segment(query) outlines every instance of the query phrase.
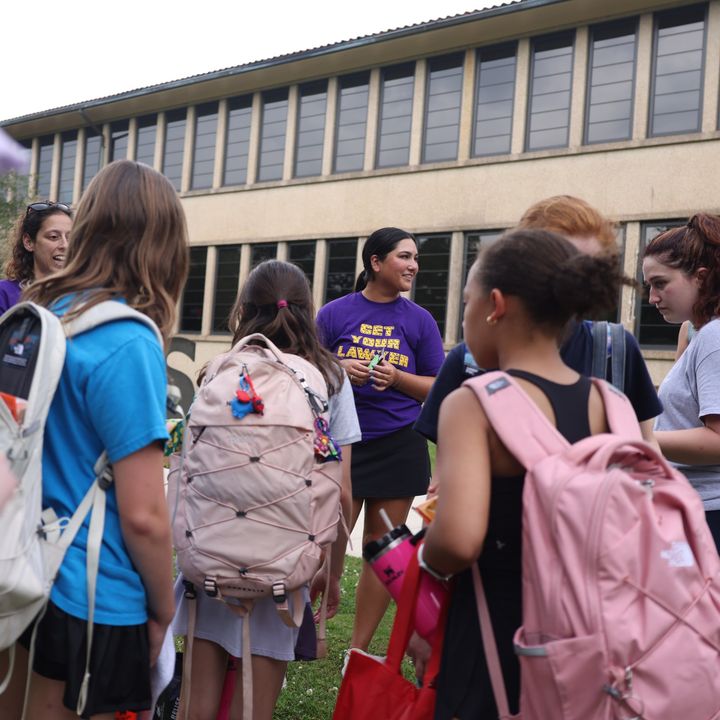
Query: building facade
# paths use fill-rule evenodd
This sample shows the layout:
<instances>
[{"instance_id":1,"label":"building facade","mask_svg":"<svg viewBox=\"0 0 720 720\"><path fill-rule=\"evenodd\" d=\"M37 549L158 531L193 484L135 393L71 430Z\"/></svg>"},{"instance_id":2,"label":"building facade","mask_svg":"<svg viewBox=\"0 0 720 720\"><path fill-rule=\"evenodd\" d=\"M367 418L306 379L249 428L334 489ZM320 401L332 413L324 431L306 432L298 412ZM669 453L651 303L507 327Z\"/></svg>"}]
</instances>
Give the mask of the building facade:
<instances>
[{"instance_id":1,"label":"building facade","mask_svg":"<svg viewBox=\"0 0 720 720\"><path fill-rule=\"evenodd\" d=\"M698 3L654 0L523 0L517 2L5 121L2 127L32 151L32 174L39 197L76 203L88 182L103 164L125 156L155 166L175 184L186 210L191 240L191 271L183 297L169 363L187 398L197 368L228 345L227 317L241 283L255 264L271 256L296 262L311 280L316 306L352 290L364 239L377 227L395 225L416 233L420 249L420 271L412 296L434 314L448 348L461 339L462 283L478 249L515 224L528 206L547 195L566 193L583 197L616 222L626 274L637 278L643 244L666 226L683 223L696 211L720 212L716 185L720 163L720 0ZM642 291L623 290L617 317L637 335L656 383L672 363L677 334L646 301Z\"/></svg>"}]
</instances>

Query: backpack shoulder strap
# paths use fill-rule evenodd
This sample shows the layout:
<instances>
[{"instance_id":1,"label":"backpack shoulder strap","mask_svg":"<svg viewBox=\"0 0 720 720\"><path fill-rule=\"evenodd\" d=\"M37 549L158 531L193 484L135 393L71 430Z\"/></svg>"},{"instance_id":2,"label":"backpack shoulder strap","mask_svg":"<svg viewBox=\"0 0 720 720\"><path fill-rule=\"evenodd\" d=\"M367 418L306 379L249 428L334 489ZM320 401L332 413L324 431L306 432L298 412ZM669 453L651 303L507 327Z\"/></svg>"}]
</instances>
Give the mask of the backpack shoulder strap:
<instances>
[{"instance_id":1,"label":"backpack shoulder strap","mask_svg":"<svg viewBox=\"0 0 720 720\"><path fill-rule=\"evenodd\" d=\"M154 332L162 348L163 339L157 326L149 317L121 302L109 300L97 304L64 324L65 334L68 338L81 334L101 325L111 322L125 319L134 320L142 323Z\"/></svg>"},{"instance_id":2,"label":"backpack shoulder strap","mask_svg":"<svg viewBox=\"0 0 720 720\"><path fill-rule=\"evenodd\" d=\"M607 375L607 358L609 327L607 322L603 321L592 322L592 357L591 376L599 378L606 379Z\"/></svg>"},{"instance_id":3,"label":"backpack shoulder strap","mask_svg":"<svg viewBox=\"0 0 720 720\"><path fill-rule=\"evenodd\" d=\"M612 384L597 378L592 378L593 383L601 394L610 431L614 434L621 435L630 441L643 439L639 423L633 407L628 398Z\"/></svg>"},{"instance_id":4,"label":"backpack shoulder strap","mask_svg":"<svg viewBox=\"0 0 720 720\"><path fill-rule=\"evenodd\" d=\"M626 348L626 339L624 326L620 323L609 323L609 329L611 346L611 379L612 385L622 392L624 391Z\"/></svg>"},{"instance_id":5,"label":"backpack shoulder strap","mask_svg":"<svg viewBox=\"0 0 720 720\"><path fill-rule=\"evenodd\" d=\"M473 390L481 404L493 428L512 455L527 469L546 456L559 453L571 446L568 442L523 390L510 376L502 372L490 372L468 380L462 384Z\"/></svg>"}]
</instances>

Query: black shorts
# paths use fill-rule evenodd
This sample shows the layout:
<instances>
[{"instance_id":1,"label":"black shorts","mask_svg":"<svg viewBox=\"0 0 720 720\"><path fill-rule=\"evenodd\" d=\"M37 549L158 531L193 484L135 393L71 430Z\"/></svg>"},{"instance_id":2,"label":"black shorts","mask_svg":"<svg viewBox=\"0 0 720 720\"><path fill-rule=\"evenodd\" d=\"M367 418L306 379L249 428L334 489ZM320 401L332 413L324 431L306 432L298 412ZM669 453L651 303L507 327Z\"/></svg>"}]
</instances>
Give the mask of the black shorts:
<instances>
[{"instance_id":1,"label":"black shorts","mask_svg":"<svg viewBox=\"0 0 720 720\"><path fill-rule=\"evenodd\" d=\"M388 435L379 438L353 444L351 460L352 492L355 499L373 498L409 498L426 494L430 478L430 463L427 443L426 439L414 430L411 424Z\"/></svg>"},{"instance_id":2,"label":"black shorts","mask_svg":"<svg viewBox=\"0 0 720 720\"><path fill-rule=\"evenodd\" d=\"M86 706L82 717L125 710L138 711L150 709L151 701L149 647L146 624L130 626L113 626L94 623L90 670L91 676ZM44 677L65 683L63 705L75 712L86 663L87 621L69 615L50 602L39 626L36 638L33 671ZM33 623L19 639L21 645L29 650Z\"/></svg>"}]
</instances>

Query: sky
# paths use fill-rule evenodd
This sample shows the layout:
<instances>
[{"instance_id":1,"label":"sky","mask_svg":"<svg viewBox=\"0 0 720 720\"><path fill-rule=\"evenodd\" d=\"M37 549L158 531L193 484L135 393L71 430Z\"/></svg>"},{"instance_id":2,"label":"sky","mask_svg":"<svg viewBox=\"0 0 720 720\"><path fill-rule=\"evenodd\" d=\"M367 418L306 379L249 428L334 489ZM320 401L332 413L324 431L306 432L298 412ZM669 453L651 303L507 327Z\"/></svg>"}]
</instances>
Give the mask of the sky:
<instances>
[{"instance_id":1,"label":"sky","mask_svg":"<svg viewBox=\"0 0 720 720\"><path fill-rule=\"evenodd\" d=\"M0 121L194 75L439 18L500 4L501 0L323 0L172 0L69 0L63 3L40 0L30 3L8 0L2 7L3 38L0 44Z\"/></svg>"}]
</instances>

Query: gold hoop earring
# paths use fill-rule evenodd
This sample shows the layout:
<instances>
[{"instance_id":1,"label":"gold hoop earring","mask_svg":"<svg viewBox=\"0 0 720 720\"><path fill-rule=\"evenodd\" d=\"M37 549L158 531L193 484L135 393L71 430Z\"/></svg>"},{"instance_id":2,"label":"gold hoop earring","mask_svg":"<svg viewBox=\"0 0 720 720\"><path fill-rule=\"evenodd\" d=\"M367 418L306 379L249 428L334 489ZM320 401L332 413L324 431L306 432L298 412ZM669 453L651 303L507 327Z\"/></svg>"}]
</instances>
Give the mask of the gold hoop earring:
<instances>
[{"instance_id":1,"label":"gold hoop earring","mask_svg":"<svg viewBox=\"0 0 720 720\"><path fill-rule=\"evenodd\" d=\"M487 316L486 321L487 324L493 326L497 324L498 320L498 319L491 314Z\"/></svg>"}]
</instances>

